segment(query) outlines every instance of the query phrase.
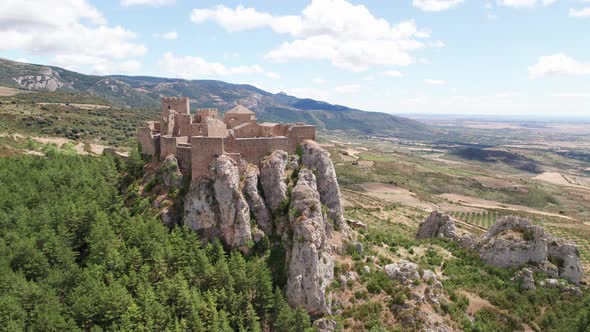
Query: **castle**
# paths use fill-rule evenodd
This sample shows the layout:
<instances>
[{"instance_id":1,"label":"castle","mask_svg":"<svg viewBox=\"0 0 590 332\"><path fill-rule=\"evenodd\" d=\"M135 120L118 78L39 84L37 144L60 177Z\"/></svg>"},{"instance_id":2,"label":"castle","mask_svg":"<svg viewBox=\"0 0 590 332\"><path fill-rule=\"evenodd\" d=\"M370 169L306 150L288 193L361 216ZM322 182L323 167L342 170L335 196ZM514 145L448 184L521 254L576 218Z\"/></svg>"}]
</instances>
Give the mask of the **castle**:
<instances>
[{"instance_id":1,"label":"castle","mask_svg":"<svg viewBox=\"0 0 590 332\"><path fill-rule=\"evenodd\" d=\"M139 128L137 134L141 146L142 154L162 159L169 155L173 155L177 158L180 170L185 175L191 174L192 179L207 176L209 172L209 164L212 159L223 154L227 155L238 162L243 159L257 166L264 156L275 150L283 150L289 153L295 153L297 146L306 139L315 140L316 133L315 126L302 123L290 124L284 124L264 122L258 123L254 112L241 105L237 106L223 114L223 119L219 118L217 108L202 108L196 109L195 114L191 114L189 98L184 97L166 97L161 99L161 114L160 121L148 121L146 127Z\"/></svg>"}]
</instances>

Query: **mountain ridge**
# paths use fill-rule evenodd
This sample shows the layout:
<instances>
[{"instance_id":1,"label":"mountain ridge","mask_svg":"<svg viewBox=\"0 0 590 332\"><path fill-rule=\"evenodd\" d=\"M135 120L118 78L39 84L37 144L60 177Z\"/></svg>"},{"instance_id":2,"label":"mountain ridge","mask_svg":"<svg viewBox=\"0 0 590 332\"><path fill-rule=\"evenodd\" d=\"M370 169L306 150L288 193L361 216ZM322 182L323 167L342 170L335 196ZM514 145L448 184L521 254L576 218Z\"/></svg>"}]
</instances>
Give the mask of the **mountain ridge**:
<instances>
[{"instance_id":1,"label":"mountain ridge","mask_svg":"<svg viewBox=\"0 0 590 332\"><path fill-rule=\"evenodd\" d=\"M185 96L190 98L193 107L214 107L224 112L239 104L246 106L256 112L259 119L265 121L304 122L315 125L321 130L341 130L373 135L410 137L415 138L432 136L433 131L430 127L417 121L385 113L365 111L307 98L300 98L281 92L275 94L248 84L235 84L217 80L191 80L150 76L107 75L108 76L86 75L55 66L23 63L0 58L0 85L8 87L34 91L69 92L100 97L117 106L139 108L159 108L159 99L163 96Z\"/></svg>"}]
</instances>

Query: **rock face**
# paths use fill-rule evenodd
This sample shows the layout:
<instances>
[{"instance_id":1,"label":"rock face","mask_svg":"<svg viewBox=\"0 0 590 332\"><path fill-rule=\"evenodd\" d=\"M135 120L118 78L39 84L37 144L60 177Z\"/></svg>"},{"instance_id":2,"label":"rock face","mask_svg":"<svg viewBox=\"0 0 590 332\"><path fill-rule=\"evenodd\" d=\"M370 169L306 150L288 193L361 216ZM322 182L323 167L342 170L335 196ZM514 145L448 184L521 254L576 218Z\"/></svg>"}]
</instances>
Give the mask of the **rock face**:
<instances>
[{"instance_id":1,"label":"rock face","mask_svg":"<svg viewBox=\"0 0 590 332\"><path fill-rule=\"evenodd\" d=\"M271 213L263 198L258 190L258 186L259 172L257 167L251 166L246 170L246 178L243 190L243 193L249 206L250 210L254 216L258 225L263 232L270 235L272 232L272 222Z\"/></svg>"},{"instance_id":2,"label":"rock face","mask_svg":"<svg viewBox=\"0 0 590 332\"><path fill-rule=\"evenodd\" d=\"M275 151L261 162L260 169L253 165L238 165L232 158L222 155L211 161L209 174L192 181L184 204L184 220L187 227L197 231L205 241L220 238L227 247L240 249L244 252L249 251L249 245L267 236L285 249L285 264L288 268L286 292L288 303L294 307L302 306L312 315L330 314L331 308L330 296L326 291L334 278L334 264L331 252L339 248L332 240L333 227L328 217L344 226L340 201L340 194L333 167L326 151L314 144L308 144L306 161L311 167L299 162L299 158L280 151ZM295 184L292 190L288 188L286 179ZM287 178L292 170L294 175ZM328 207L328 213L323 205Z\"/></svg>"},{"instance_id":3,"label":"rock face","mask_svg":"<svg viewBox=\"0 0 590 332\"><path fill-rule=\"evenodd\" d=\"M260 174L260 179L267 203L273 213L275 212L279 206L287 197L287 186L285 182L285 169L288 162L288 154L280 149L272 153L267 159L262 162Z\"/></svg>"},{"instance_id":4,"label":"rock face","mask_svg":"<svg viewBox=\"0 0 590 332\"><path fill-rule=\"evenodd\" d=\"M488 264L500 267L516 267L531 263L541 267L543 271L552 271L551 265L557 265L558 275L574 283L578 283L582 280L583 272L580 264L578 247L573 244L545 233L542 227L535 225L528 219L514 216L508 216L502 218L483 235L475 245L481 259Z\"/></svg>"},{"instance_id":5,"label":"rock face","mask_svg":"<svg viewBox=\"0 0 590 332\"><path fill-rule=\"evenodd\" d=\"M332 282L334 275L334 264L326 242L330 225L323 214L319 195L314 174L309 169L302 169L299 173L299 177L296 185L293 190L290 207L289 220L293 233L292 244L289 260L287 291L287 298L290 305L295 306L302 305L311 315L330 314L330 302L329 297L326 293L326 289Z\"/></svg>"},{"instance_id":6,"label":"rock face","mask_svg":"<svg viewBox=\"0 0 590 332\"><path fill-rule=\"evenodd\" d=\"M239 173L236 163L229 157L223 155L212 161L212 173L213 179L202 178L192 182L185 203L185 223L189 228L199 231L206 241L219 237L227 245L233 248L239 248L246 252L248 242L252 240L250 220L250 211L248 205L239 188Z\"/></svg>"},{"instance_id":7,"label":"rock face","mask_svg":"<svg viewBox=\"0 0 590 332\"><path fill-rule=\"evenodd\" d=\"M217 206L217 202L214 195L213 180L205 178L201 178L192 182L185 199L184 208L185 217L184 220L186 226L190 229L198 231L201 236L204 240L210 240L216 238L218 234L217 226L219 221L219 214Z\"/></svg>"},{"instance_id":8,"label":"rock face","mask_svg":"<svg viewBox=\"0 0 590 332\"><path fill-rule=\"evenodd\" d=\"M325 205L328 209L328 217L333 221L336 228L346 232L348 228L347 224L344 222L342 205L341 200L341 196L334 167L328 152L319 146L316 142L308 140L301 144L303 152L301 157L303 165L314 171L317 175L318 189L320 195L321 203Z\"/></svg>"},{"instance_id":9,"label":"rock face","mask_svg":"<svg viewBox=\"0 0 590 332\"><path fill-rule=\"evenodd\" d=\"M559 270L559 276L575 283L579 283L582 279L583 275L583 271L580 264L580 254L577 246L563 239L558 238L551 236L547 236L548 244L548 254L549 260L556 262Z\"/></svg>"},{"instance_id":10,"label":"rock face","mask_svg":"<svg viewBox=\"0 0 590 332\"><path fill-rule=\"evenodd\" d=\"M416 236L418 239L431 238L448 238L456 240L458 238L454 221L452 220L450 216L437 211L433 211L420 225Z\"/></svg>"},{"instance_id":11,"label":"rock face","mask_svg":"<svg viewBox=\"0 0 590 332\"><path fill-rule=\"evenodd\" d=\"M183 181L183 176L179 168L177 160L174 155L168 155L163 162L160 169L161 174L164 184L168 187L174 187L178 189L182 187Z\"/></svg>"},{"instance_id":12,"label":"rock face","mask_svg":"<svg viewBox=\"0 0 590 332\"><path fill-rule=\"evenodd\" d=\"M221 155L215 161L215 179L214 184L215 198L218 204L219 214L219 231L225 243L231 247L238 247L244 249L248 242L252 240L250 220L250 212L249 207L239 188L240 182L240 177L237 164L234 160L225 155Z\"/></svg>"}]
</instances>

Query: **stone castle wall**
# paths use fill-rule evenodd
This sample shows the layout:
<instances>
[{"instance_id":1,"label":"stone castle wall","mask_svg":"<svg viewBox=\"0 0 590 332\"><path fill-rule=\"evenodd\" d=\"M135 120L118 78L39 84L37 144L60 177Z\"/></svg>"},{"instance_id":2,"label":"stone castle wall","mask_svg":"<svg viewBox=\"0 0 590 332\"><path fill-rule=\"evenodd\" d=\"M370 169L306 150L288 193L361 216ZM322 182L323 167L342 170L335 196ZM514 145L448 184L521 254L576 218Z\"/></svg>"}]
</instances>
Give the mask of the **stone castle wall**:
<instances>
[{"instance_id":1,"label":"stone castle wall","mask_svg":"<svg viewBox=\"0 0 590 332\"><path fill-rule=\"evenodd\" d=\"M192 137L191 144L191 172L193 180L194 179L200 176L209 174L209 164L212 159L223 154L224 152L224 139L221 137Z\"/></svg>"},{"instance_id":2,"label":"stone castle wall","mask_svg":"<svg viewBox=\"0 0 590 332\"><path fill-rule=\"evenodd\" d=\"M160 122L149 121L146 127L139 128L137 132L138 140L142 147L142 154L158 157L162 159L169 155L176 156L182 173L186 175L190 172L193 179L208 175L211 160L218 156L225 154L240 164L246 161L253 164L257 164L266 156L276 150L282 150L291 154L295 152L297 145L308 139L316 140L315 126L300 123L294 124L257 123L253 113L242 109L224 114L224 122L220 119L216 109L210 108L197 109L194 116L190 114L190 107L188 98L162 98L162 117Z\"/></svg>"},{"instance_id":3,"label":"stone castle wall","mask_svg":"<svg viewBox=\"0 0 590 332\"><path fill-rule=\"evenodd\" d=\"M183 175L186 175L192 172L191 165L192 162L191 157L192 147L191 149L191 144L180 144L177 148L177 152L176 156L180 170Z\"/></svg>"}]
</instances>

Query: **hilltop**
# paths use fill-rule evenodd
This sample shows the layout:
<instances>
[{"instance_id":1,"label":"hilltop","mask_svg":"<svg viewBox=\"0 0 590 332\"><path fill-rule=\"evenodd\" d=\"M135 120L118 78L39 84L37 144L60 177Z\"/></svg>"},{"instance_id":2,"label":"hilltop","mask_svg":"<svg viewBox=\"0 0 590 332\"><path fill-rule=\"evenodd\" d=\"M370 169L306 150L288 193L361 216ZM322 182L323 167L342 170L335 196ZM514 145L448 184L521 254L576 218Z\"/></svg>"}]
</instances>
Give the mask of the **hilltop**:
<instances>
[{"instance_id":1,"label":"hilltop","mask_svg":"<svg viewBox=\"0 0 590 332\"><path fill-rule=\"evenodd\" d=\"M246 84L235 84L213 80L191 80L138 76L124 76L120 75L104 76L87 75L52 66L48 66L16 62L0 58L0 86L25 90L75 93L86 97L90 96L100 98L115 106L134 108L158 108L161 96L185 96L190 98L193 107L215 107L224 112L239 104L243 105L257 113L257 117L264 121L303 122L317 126L321 130L339 130L352 131L363 134L386 136L398 136L416 138L432 136L432 129L417 121L384 113L370 112L310 99L302 99L282 93L274 94Z\"/></svg>"}]
</instances>

